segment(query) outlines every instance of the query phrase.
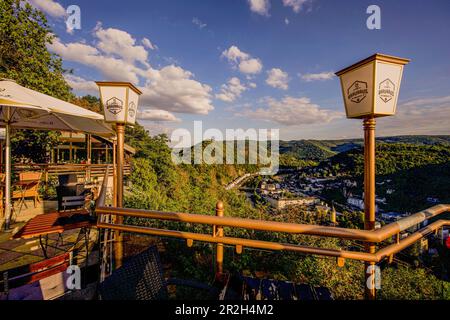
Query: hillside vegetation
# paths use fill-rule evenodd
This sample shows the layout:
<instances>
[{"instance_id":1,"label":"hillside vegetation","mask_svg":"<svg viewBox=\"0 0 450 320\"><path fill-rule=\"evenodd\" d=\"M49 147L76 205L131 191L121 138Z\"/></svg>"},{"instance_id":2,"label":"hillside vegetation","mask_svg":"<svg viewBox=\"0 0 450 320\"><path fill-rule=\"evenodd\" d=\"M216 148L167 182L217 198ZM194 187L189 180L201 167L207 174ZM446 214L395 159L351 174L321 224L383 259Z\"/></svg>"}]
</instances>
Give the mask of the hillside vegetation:
<instances>
[{"instance_id":1,"label":"hillside vegetation","mask_svg":"<svg viewBox=\"0 0 450 320\"><path fill-rule=\"evenodd\" d=\"M312 161L324 160L340 153L363 147L363 139L345 139L343 140L304 140L282 141L280 143L280 153L301 160L314 160ZM429 136L413 135L411 136L406 136L384 137L377 138L377 143L402 144L409 144L429 146L450 146L450 136Z\"/></svg>"},{"instance_id":2,"label":"hillside vegetation","mask_svg":"<svg viewBox=\"0 0 450 320\"><path fill-rule=\"evenodd\" d=\"M376 149L376 165L377 181L384 184L376 186L379 194L385 194L386 189L393 189L395 193L386 195L389 210L402 211L414 211L431 206L427 199L428 197L438 198L441 203L450 203L450 147L444 144L440 145L393 143L378 143ZM326 161L322 162L320 166L336 174L350 176L362 182L364 171L364 157L362 148L358 148L337 155Z\"/></svg>"},{"instance_id":3,"label":"hillside vegetation","mask_svg":"<svg viewBox=\"0 0 450 320\"><path fill-rule=\"evenodd\" d=\"M450 161L450 146L421 145L415 144L397 143L393 144L385 143L378 143L376 147L376 171L378 175L384 175L396 173L406 170L434 165L444 164ZM339 165L339 172L359 176L364 173L364 165L363 148L357 148L349 151L341 153L329 159L329 164L334 165ZM324 165L328 165L325 161Z\"/></svg>"},{"instance_id":4,"label":"hillside vegetation","mask_svg":"<svg viewBox=\"0 0 450 320\"><path fill-rule=\"evenodd\" d=\"M337 154L327 146L319 141L307 140L300 140L302 141L280 142L280 153L284 154L291 155L301 160L322 160Z\"/></svg>"},{"instance_id":5,"label":"hillside vegetation","mask_svg":"<svg viewBox=\"0 0 450 320\"><path fill-rule=\"evenodd\" d=\"M143 128L138 125L131 131L127 132L128 142L139 150L133 162L133 171L130 177L131 185L125 203L126 207L214 215L216 200L222 200L225 205L225 215L246 218L295 223L326 224L328 220L327 216L297 208L288 209L275 216L262 204L253 207L243 194L233 190L228 191L222 186L245 172L254 170L254 167L230 165L173 165L170 160L170 150L167 146L167 137L163 136L148 137ZM304 256L288 252L270 252L246 249L241 255L236 255L233 248L226 248L224 266L227 272L296 282L328 287L337 299L361 299L363 294L363 263L348 260L344 268L339 268L333 259L313 256ZM214 266L214 246L196 242L194 248L188 248L183 240L162 240L166 251L165 260L171 264L171 277L190 278L205 281L212 281ZM385 298L419 297L423 299L432 299L441 298L440 282L437 278L421 269L409 268L384 267L383 272L383 285L386 289L380 292L380 297ZM269 233L240 229L225 228L225 234L228 236L339 249L351 246L351 242L338 239ZM128 223L152 227L168 228L177 230L210 234L212 230L209 226L139 219L130 219ZM351 219L352 214L339 218L340 226L353 228L360 227L359 218ZM398 290L395 284L398 276L407 277L409 273L416 281L411 281ZM414 277L418 271L422 277Z\"/></svg>"}]
</instances>

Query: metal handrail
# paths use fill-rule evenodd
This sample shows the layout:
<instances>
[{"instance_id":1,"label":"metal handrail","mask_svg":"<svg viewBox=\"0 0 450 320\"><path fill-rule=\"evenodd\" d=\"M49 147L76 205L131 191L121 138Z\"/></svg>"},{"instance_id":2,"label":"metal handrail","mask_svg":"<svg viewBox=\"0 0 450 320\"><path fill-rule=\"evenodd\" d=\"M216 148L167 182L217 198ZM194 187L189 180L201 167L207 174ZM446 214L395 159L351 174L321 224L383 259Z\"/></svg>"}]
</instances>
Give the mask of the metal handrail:
<instances>
[{"instance_id":1,"label":"metal handrail","mask_svg":"<svg viewBox=\"0 0 450 320\"><path fill-rule=\"evenodd\" d=\"M101 249L100 255L101 259L100 264L100 281L104 281L107 275L107 271L108 265L112 265L112 261L108 261L108 255L112 258L111 251L112 253L112 249L111 245L113 240L114 234L111 229L104 230L103 235L100 234L99 237ZM96 203L96 212L99 207L105 207L106 199L107 192L110 175L111 166L107 166L101 188L99 196ZM113 222L110 215L105 215L99 214L97 218L97 225L104 223L109 223Z\"/></svg>"},{"instance_id":2,"label":"metal handrail","mask_svg":"<svg viewBox=\"0 0 450 320\"><path fill-rule=\"evenodd\" d=\"M107 207L99 205L96 210L99 216L108 215L144 218L211 225L215 231L217 226L241 228L264 231L332 237L379 243L397 234L397 242L373 253L312 247L291 244L231 237L215 234L205 234L128 225L98 221L97 227L103 229L185 239L190 247L194 241L216 243L219 248L222 244L236 246L236 251L241 252L243 247L249 247L259 249L293 251L308 254L336 257L341 264L347 259L358 260L368 262L379 262L387 257L391 257L427 235L445 226L450 226L450 220L439 220L401 240L399 234L403 231L420 224L426 220L439 215L450 210L450 205L438 205L405 218L376 230L363 230L324 226L288 223L216 216L132 209L125 208Z\"/></svg>"},{"instance_id":3,"label":"metal handrail","mask_svg":"<svg viewBox=\"0 0 450 320\"><path fill-rule=\"evenodd\" d=\"M302 234L318 236L332 237L369 242L379 243L428 219L450 211L450 205L442 204L422 211L376 230L364 230L315 225L299 224L238 218L232 217L221 217L205 215L145 210L99 206L96 211L100 214L111 214L119 216L123 216L163 220L210 225L215 225L264 231L278 232L294 234Z\"/></svg>"},{"instance_id":4,"label":"metal handrail","mask_svg":"<svg viewBox=\"0 0 450 320\"><path fill-rule=\"evenodd\" d=\"M304 246L298 245L240 238L236 238L223 236L223 237L204 234L187 232L152 228L108 223L98 223L97 227L101 229L108 229L125 232L136 233L158 236L170 237L186 239L192 246L192 241L198 241L236 246L237 250L241 251L243 247L279 251L290 251L308 254L327 256L342 259L349 259L376 263L401 251L417 241L444 226L450 226L450 221L444 220L439 220L405 238L396 243L386 247L375 253L360 252Z\"/></svg>"},{"instance_id":5,"label":"metal handrail","mask_svg":"<svg viewBox=\"0 0 450 320\"><path fill-rule=\"evenodd\" d=\"M96 212L98 212L99 208L105 208L106 196L109 179L111 169L111 165L108 165L105 170L104 178L103 179L101 188L98 199L97 198L96 205Z\"/></svg>"}]
</instances>

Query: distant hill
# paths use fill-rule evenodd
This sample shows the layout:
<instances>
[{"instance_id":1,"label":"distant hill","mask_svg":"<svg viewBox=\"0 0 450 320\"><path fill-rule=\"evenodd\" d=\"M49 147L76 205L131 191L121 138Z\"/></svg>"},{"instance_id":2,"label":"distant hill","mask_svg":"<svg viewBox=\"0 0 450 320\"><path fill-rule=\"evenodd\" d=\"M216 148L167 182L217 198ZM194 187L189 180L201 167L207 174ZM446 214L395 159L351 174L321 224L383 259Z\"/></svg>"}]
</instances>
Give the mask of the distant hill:
<instances>
[{"instance_id":1,"label":"distant hill","mask_svg":"<svg viewBox=\"0 0 450 320\"><path fill-rule=\"evenodd\" d=\"M302 140L298 141L280 142L280 153L290 155L302 160L322 160L333 156L337 153L332 150L328 144L321 141L309 140Z\"/></svg>"},{"instance_id":2,"label":"distant hill","mask_svg":"<svg viewBox=\"0 0 450 320\"><path fill-rule=\"evenodd\" d=\"M376 151L376 164L377 174L382 175L393 174L402 171L433 165L441 165L450 161L450 145L426 145L406 143L390 143L382 142L377 144ZM340 153L322 162L320 167L338 167L340 172L352 175L359 176L363 175L364 171L364 166L363 147L358 147L345 152Z\"/></svg>"},{"instance_id":3,"label":"distant hill","mask_svg":"<svg viewBox=\"0 0 450 320\"><path fill-rule=\"evenodd\" d=\"M342 140L304 140L282 141L280 143L280 153L295 157L302 160L309 160L318 161L327 159L341 153L360 148L363 144L363 139L344 139ZM421 136L406 136L384 137L377 138L377 142L421 145L428 146L450 146L450 135L446 136Z\"/></svg>"},{"instance_id":4,"label":"distant hill","mask_svg":"<svg viewBox=\"0 0 450 320\"><path fill-rule=\"evenodd\" d=\"M403 143L423 145L433 145L450 146L450 135L437 136L415 135L413 136L406 136L384 137L376 139L387 143Z\"/></svg>"},{"instance_id":5,"label":"distant hill","mask_svg":"<svg viewBox=\"0 0 450 320\"><path fill-rule=\"evenodd\" d=\"M343 139L339 140L306 140L280 141L280 167L293 167L298 168L302 167L315 166L326 159L330 159L351 151L361 149L363 145L363 139ZM435 146L450 147L450 136L398 136L394 137L383 137L377 138L378 145L391 144L407 144L415 146ZM247 140L242 149L237 147L237 141L234 141L234 158L236 163L238 158L245 159L247 164L237 166L248 172L255 172L260 167L257 165L249 165L247 161L251 158L258 159L258 150L249 149L250 141ZM216 155L213 150L226 150L225 141L217 141L210 140L202 142L201 150L208 148L207 155L212 151L215 157ZM194 157L196 147L192 146L191 150L192 162ZM180 154L186 151L179 149ZM226 154L223 154L225 164ZM207 159L202 159L208 163ZM256 141L251 142L256 144Z\"/></svg>"},{"instance_id":6,"label":"distant hill","mask_svg":"<svg viewBox=\"0 0 450 320\"><path fill-rule=\"evenodd\" d=\"M387 198L388 205L383 209L399 211L416 211L433 205L426 199L430 197L436 198L442 203L450 203L450 144L443 143L431 144L429 139L407 137L412 141L422 141L415 144L386 141L379 143L376 149L376 164L377 182L383 184L377 186L377 194ZM336 155L321 162L318 167L332 173L349 176L361 183L363 179L364 163L363 148L359 147ZM396 191L391 194L386 194L388 189Z\"/></svg>"}]
</instances>

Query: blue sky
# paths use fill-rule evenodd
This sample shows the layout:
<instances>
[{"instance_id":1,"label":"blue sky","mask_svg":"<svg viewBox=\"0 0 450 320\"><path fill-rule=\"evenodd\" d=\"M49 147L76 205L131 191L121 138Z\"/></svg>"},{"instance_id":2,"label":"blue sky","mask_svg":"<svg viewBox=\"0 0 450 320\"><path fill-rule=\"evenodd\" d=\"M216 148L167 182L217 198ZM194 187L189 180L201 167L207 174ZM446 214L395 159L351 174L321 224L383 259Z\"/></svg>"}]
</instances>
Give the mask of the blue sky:
<instances>
[{"instance_id":1,"label":"blue sky","mask_svg":"<svg viewBox=\"0 0 450 320\"><path fill-rule=\"evenodd\" d=\"M405 68L397 116L379 119L378 136L408 134L450 134L448 123L450 114L450 1L442 1L289 0L164 0L115 2L106 0L80 1L29 0L33 5L45 11L58 38L50 49L63 57L65 67L73 69L75 73L67 78L77 94L96 94L95 80L129 80L144 90L140 105L140 122L153 133L162 132L170 133L174 128L191 128L193 120L202 120L204 128L280 128L281 139L333 139L362 137L361 121L344 119L339 81L332 73L350 64L377 52L409 58L413 61ZM67 32L63 10L73 3L81 8L82 29ZM367 6L377 4L381 10L381 30L369 30L366 26Z\"/></svg>"}]
</instances>

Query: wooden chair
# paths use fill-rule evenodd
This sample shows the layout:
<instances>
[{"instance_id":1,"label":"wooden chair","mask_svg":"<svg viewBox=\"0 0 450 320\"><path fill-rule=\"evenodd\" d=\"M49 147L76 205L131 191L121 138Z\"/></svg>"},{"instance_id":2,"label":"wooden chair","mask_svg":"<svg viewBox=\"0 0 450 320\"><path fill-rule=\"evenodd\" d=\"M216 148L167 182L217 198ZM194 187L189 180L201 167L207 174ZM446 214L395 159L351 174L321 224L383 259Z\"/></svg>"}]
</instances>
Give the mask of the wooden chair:
<instances>
[{"instance_id":1,"label":"wooden chair","mask_svg":"<svg viewBox=\"0 0 450 320\"><path fill-rule=\"evenodd\" d=\"M85 194L83 194L79 196L63 196L62 198L60 211L82 210L86 208L90 202L90 197Z\"/></svg>"},{"instance_id":2,"label":"wooden chair","mask_svg":"<svg viewBox=\"0 0 450 320\"><path fill-rule=\"evenodd\" d=\"M21 190L17 190L12 192L12 199L15 200L19 199L26 207L25 198L33 198L34 206L35 208L37 202L40 203L39 192L39 186L42 176L42 172L24 172L19 174L19 182L21 185Z\"/></svg>"}]
</instances>

